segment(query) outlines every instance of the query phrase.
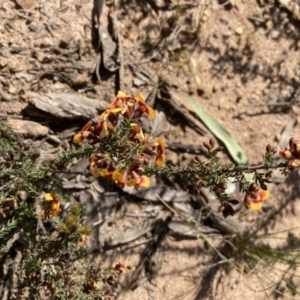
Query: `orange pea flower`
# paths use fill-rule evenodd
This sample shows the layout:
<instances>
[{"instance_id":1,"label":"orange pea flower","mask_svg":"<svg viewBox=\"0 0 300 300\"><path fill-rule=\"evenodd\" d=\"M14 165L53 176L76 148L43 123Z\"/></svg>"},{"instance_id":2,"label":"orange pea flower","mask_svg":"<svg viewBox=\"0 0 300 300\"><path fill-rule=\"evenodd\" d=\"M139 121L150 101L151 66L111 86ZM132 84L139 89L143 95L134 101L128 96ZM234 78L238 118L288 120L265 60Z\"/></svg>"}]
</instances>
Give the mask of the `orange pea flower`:
<instances>
[{"instance_id":1,"label":"orange pea flower","mask_svg":"<svg viewBox=\"0 0 300 300\"><path fill-rule=\"evenodd\" d=\"M144 142L145 140L145 138L142 128L138 125L134 123L131 123L130 125L132 128L128 136L128 139L131 140L133 138L138 137L140 141Z\"/></svg>"},{"instance_id":2,"label":"orange pea flower","mask_svg":"<svg viewBox=\"0 0 300 300\"><path fill-rule=\"evenodd\" d=\"M128 96L125 93L121 91L119 91L117 95L110 105L110 109L119 108L121 108L121 114L124 114L126 110L130 109L131 113L136 102L136 100L134 97Z\"/></svg>"},{"instance_id":3,"label":"orange pea flower","mask_svg":"<svg viewBox=\"0 0 300 300\"><path fill-rule=\"evenodd\" d=\"M61 212L60 205L61 203L58 197L54 196L50 193L46 193L44 197L43 207L44 209L44 213L39 213L38 216L46 218L46 219L51 218Z\"/></svg>"},{"instance_id":4,"label":"orange pea flower","mask_svg":"<svg viewBox=\"0 0 300 300\"><path fill-rule=\"evenodd\" d=\"M129 186L135 186L139 188L146 188L150 186L150 180L147 176L143 175L141 177L136 179L132 179L128 180L126 184Z\"/></svg>"},{"instance_id":5,"label":"orange pea flower","mask_svg":"<svg viewBox=\"0 0 300 300\"><path fill-rule=\"evenodd\" d=\"M123 109L121 108L115 107L117 108L114 108L106 109L99 117L100 120L107 120L111 114L112 115L113 115L121 111Z\"/></svg>"},{"instance_id":6,"label":"orange pea flower","mask_svg":"<svg viewBox=\"0 0 300 300\"><path fill-rule=\"evenodd\" d=\"M149 187L150 185L150 179L146 176L145 175L139 176L136 173L137 177L138 178L134 178L128 179L129 177L129 173L127 169L116 169L112 174L112 179L115 180L115 181L118 186L125 187L125 185L131 186L135 186L140 188L143 187Z\"/></svg>"},{"instance_id":7,"label":"orange pea flower","mask_svg":"<svg viewBox=\"0 0 300 300\"><path fill-rule=\"evenodd\" d=\"M267 200L269 198L270 194L268 190L259 189L256 195L256 193L254 193L246 194L245 198L244 199L244 204L246 208L250 208L255 211L261 210L263 202ZM255 194L255 196L253 195Z\"/></svg>"},{"instance_id":8,"label":"orange pea flower","mask_svg":"<svg viewBox=\"0 0 300 300\"><path fill-rule=\"evenodd\" d=\"M82 142L83 142L84 138L88 136L90 127L91 127L92 123L92 121L89 121L81 130L78 134L75 135L73 139L73 143L78 144Z\"/></svg>"},{"instance_id":9,"label":"orange pea flower","mask_svg":"<svg viewBox=\"0 0 300 300\"><path fill-rule=\"evenodd\" d=\"M138 104L139 104L139 109L143 112L147 114L150 120L153 120L155 117L155 113L154 111L150 106L146 105L145 101L142 95L140 94L138 94L136 98L134 99L136 99Z\"/></svg>"},{"instance_id":10,"label":"orange pea flower","mask_svg":"<svg viewBox=\"0 0 300 300\"><path fill-rule=\"evenodd\" d=\"M165 161L165 148L164 141L160 138L158 138L156 142L157 146L157 154L155 162L156 166L160 166L159 167L163 165Z\"/></svg>"},{"instance_id":11,"label":"orange pea flower","mask_svg":"<svg viewBox=\"0 0 300 300\"><path fill-rule=\"evenodd\" d=\"M115 180L116 184L122 187L124 187L126 185L128 177L128 173L127 169L118 169L113 172L112 173L112 179Z\"/></svg>"},{"instance_id":12,"label":"orange pea flower","mask_svg":"<svg viewBox=\"0 0 300 300\"><path fill-rule=\"evenodd\" d=\"M83 246L87 243L87 239L88 239L87 235L83 234L81 237L81 241L79 241L77 245L78 247L79 248Z\"/></svg>"},{"instance_id":13,"label":"orange pea flower","mask_svg":"<svg viewBox=\"0 0 300 300\"><path fill-rule=\"evenodd\" d=\"M288 161L288 167L292 169L299 168L300 166L300 143L299 141L294 139L295 138L291 138L289 141L289 149L283 149L279 151L279 155L284 158Z\"/></svg>"}]
</instances>

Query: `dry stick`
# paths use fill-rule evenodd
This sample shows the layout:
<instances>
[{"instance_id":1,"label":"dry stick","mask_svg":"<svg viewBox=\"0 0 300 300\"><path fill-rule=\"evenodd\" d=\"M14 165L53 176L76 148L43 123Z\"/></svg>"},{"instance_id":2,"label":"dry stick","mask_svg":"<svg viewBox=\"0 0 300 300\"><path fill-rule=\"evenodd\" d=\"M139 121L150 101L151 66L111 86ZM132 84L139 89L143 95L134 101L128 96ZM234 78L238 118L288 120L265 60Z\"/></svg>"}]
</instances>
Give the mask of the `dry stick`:
<instances>
[{"instance_id":1,"label":"dry stick","mask_svg":"<svg viewBox=\"0 0 300 300\"><path fill-rule=\"evenodd\" d=\"M11 119L24 119L24 117L23 116L13 115L4 114L0 114L0 118Z\"/></svg>"},{"instance_id":2,"label":"dry stick","mask_svg":"<svg viewBox=\"0 0 300 300\"><path fill-rule=\"evenodd\" d=\"M119 90L123 91L124 89L124 75L125 73L124 62L125 64L124 59L123 48L122 39L118 25L118 22L116 14L116 1L114 1L114 10L115 8L113 19L114 27L117 34L118 46L118 56L120 65L119 68Z\"/></svg>"},{"instance_id":3,"label":"dry stick","mask_svg":"<svg viewBox=\"0 0 300 300\"><path fill-rule=\"evenodd\" d=\"M20 229L15 233L11 239L7 241L6 245L0 250L0 258L1 260L3 256L8 252L15 242L19 239L23 232L23 229L22 228Z\"/></svg>"},{"instance_id":4,"label":"dry stick","mask_svg":"<svg viewBox=\"0 0 300 300\"><path fill-rule=\"evenodd\" d=\"M230 260L223 255L209 240L204 234L198 231L199 236L219 255L222 259L230 264L236 269L241 272L243 271ZM171 207L156 193L155 194L164 206L174 214L176 214L176 213L184 220L188 223L191 223L191 221L184 217L184 216L177 212Z\"/></svg>"},{"instance_id":5,"label":"dry stick","mask_svg":"<svg viewBox=\"0 0 300 300\"><path fill-rule=\"evenodd\" d=\"M148 243L152 240L154 239L152 238L148 238L150 239L147 239L138 243L135 244L122 247L120 251L123 252L127 251L127 250L135 248Z\"/></svg>"},{"instance_id":6,"label":"dry stick","mask_svg":"<svg viewBox=\"0 0 300 300\"><path fill-rule=\"evenodd\" d=\"M9 295L12 296L12 292L15 286L14 281L14 276L18 270L20 264L22 259L22 254L20 251L16 251L17 253L14 260L13 264L10 269L9 274L8 280L6 281L5 286L4 292L2 298L2 300L7 300Z\"/></svg>"}]
</instances>

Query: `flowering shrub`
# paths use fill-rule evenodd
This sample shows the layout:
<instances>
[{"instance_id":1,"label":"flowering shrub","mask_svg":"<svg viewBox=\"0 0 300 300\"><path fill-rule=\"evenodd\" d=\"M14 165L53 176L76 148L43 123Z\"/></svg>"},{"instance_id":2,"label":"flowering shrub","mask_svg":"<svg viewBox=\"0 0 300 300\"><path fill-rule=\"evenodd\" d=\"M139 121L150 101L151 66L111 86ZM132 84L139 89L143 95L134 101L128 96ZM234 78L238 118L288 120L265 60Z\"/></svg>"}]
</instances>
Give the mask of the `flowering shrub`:
<instances>
[{"instance_id":1,"label":"flowering shrub","mask_svg":"<svg viewBox=\"0 0 300 300\"><path fill-rule=\"evenodd\" d=\"M119 187L132 186L139 188L146 188L150 186L150 176L167 176L178 175L186 181L186 187L189 192L197 194L202 187L207 187L217 196L220 203L219 211L226 217L235 213L234 206L240 203L240 199L231 199L226 191L229 178L233 178L239 185L240 191L245 194L243 203L246 209L260 210L265 202L270 196L267 185L272 182L272 171L279 168L284 175L300 167L300 142L291 137L288 148L280 150L279 154L285 161L276 164L274 157L278 150L268 145L261 164L256 166L220 165L217 155L223 147L216 147L214 139L203 143L206 150L206 161L196 156L193 166L171 166L165 163L165 145L162 138L153 139L144 133L137 119L146 114L152 121L155 117L155 111L146 104L141 94L133 98L120 91L108 108L99 117L97 121L89 121L73 139L73 143L80 146L73 150L63 152L51 163L36 164L40 153L26 144L2 122L0 128L0 251L0 260L22 236L18 249L24 260L20 266L23 280L19 282L15 289L10 295L10 299L21 299L26 291L32 298L71 299L114 299L113 283L126 268L124 263L117 262L113 268L105 270L88 266L77 269L74 262L86 254L86 244L92 228L83 224L81 205L75 201L67 208L64 203L71 198L62 190L60 172L69 172L66 167L76 158L89 157L89 168L94 177L103 176ZM245 172L253 175L251 182L245 181ZM111 288L98 288L100 283L113 286Z\"/></svg>"},{"instance_id":2,"label":"flowering shrub","mask_svg":"<svg viewBox=\"0 0 300 300\"><path fill-rule=\"evenodd\" d=\"M76 145L85 141L91 145L96 145L106 139L106 142L114 144L113 151L110 147L106 153L100 152L94 152L90 158L90 169L94 176L103 176L111 180L114 180L117 185L123 187L126 185L140 187L149 187L150 183L149 179L145 174L145 167L150 166L151 160L154 160L156 166L163 166L165 159L164 148L165 150L164 141L160 138L153 142L148 142L148 136L144 134L142 128L133 121L139 118L145 113L152 121L155 116L154 110L145 104L145 100L140 93L137 97L128 96L122 92L119 92L115 99L111 103L110 108L103 112L99 117L97 122L89 121L82 129L79 133L74 136L73 141Z\"/></svg>"},{"instance_id":3,"label":"flowering shrub","mask_svg":"<svg viewBox=\"0 0 300 300\"><path fill-rule=\"evenodd\" d=\"M245 193L244 202L244 207L254 210L260 210L264 201L271 197L267 188L267 183L271 183L272 170L282 166L283 173L287 173L293 169L300 166L300 144L294 139L290 139L290 148L279 151L280 156L286 158L286 163L275 166L273 157L277 153L276 149L268 145L264 157L264 164L256 167L220 166L217 156L218 152L222 151L223 147L216 147L213 139L202 143L207 150L208 162L201 161L199 157L195 157L194 169L182 166L178 167L164 166L165 158L165 147L163 139L159 138L152 142L148 141L148 136L144 134L142 128L134 121L146 113L152 121L155 117L155 112L151 107L147 106L141 94L135 97L129 96L120 91L110 105L108 109L101 114L97 122L89 121L75 137L73 141L76 145L85 141L90 145L94 146L100 143L114 145L101 152L95 151L90 158L90 169L94 176L103 176L110 180L114 181L116 185L122 187L126 185L141 188L150 186L149 175L163 176L178 175L188 177L189 181L186 188L192 193L199 193L201 186L208 186L218 197L221 205L218 210L225 216L234 215L234 210L232 206L240 202L235 199L230 199L226 192L228 177L235 177L240 186L240 190ZM244 179L243 172L253 173L253 182L249 183ZM258 173L259 169L266 169L266 173ZM151 159L155 164L151 166Z\"/></svg>"}]
</instances>

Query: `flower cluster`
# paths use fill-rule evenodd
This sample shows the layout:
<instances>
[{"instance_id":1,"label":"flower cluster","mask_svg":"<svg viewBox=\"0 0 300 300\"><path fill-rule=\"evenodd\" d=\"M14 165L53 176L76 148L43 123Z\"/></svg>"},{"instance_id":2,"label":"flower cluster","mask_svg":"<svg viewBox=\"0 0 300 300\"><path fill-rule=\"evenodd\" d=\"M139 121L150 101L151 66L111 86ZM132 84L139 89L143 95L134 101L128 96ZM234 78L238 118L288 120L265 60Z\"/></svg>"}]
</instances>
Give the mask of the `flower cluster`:
<instances>
[{"instance_id":1,"label":"flower cluster","mask_svg":"<svg viewBox=\"0 0 300 300\"><path fill-rule=\"evenodd\" d=\"M268 199L270 195L268 190L265 190L258 187L255 183L251 183L249 189L249 193L246 194L244 200L244 206L247 208L251 208L251 209L256 211L261 209L262 207L263 202Z\"/></svg>"},{"instance_id":2,"label":"flower cluster","mask_svg":"<svg viewBox=\"0 0 300 300\"><path fill-rule=\"evenodd\" d=\"M60 199L56 196L55 196L50 193L47 193L44 195L44 199L42 203L42 208L43 206L44 213L39 213L38 216L43 217L46 219L49 219L53 217L61 212L61 208L60 207L61 203Z\"/></svg>"},{"instance_id":3,"label":"flower cluster","mask_svg":"<svg viewBox=\"0 0 300 300\"><path fill-rule=\"evenodd\" d=\"M137 97L128 96L120 91L110 105L110 107L101 114L96 122L90 121L85 125L79 133L74 136L73 143L78 144L86 140L88 144L93 145L101 142L103 146L106 142L111 146L110 151L93 153L90 158L90 168L94 176L103 176L114 181L118 185L122 187L126 186L147 187L151 184L148 177L144 175L145 167L150 165L151 158L154 158L155 164L158 167L163 165L165 160L165 148L163 140L160 138L153 142L148 142L148 136L144 134L142 128L134 121L146 113L151 121L155 118L155 113L153 109L146 104L144 99L140 93ZM114 136L118 138L115 140L109 138Z\"/></svg>"},{"instance_id":4,"label":"flower cluster","mask_svg":"<svg viewBox=\"0 0 300 300\"><path fill-rule=\"evenodd\" d=\"M109 285L113 285L117 279L123 271L127 272L128 271L124 263L125 262L120 261L118 262L117 262L113 269L111 274L106 280L106 281Z\"/></svg>"},{"instance_id":5,"label":"flower cluster","mask_svg":"<svg viewBox=\"0 0 300 300\"><path fill-rule=\"evenodd\" d=\"M300 142L296 140L293 138L292 137L289 141L289 147L288 149L286 148L279 151L279 155L287 160L288 162L287 166L291 169L297 168L300 167Z\"/></svg>"}]
</instances>

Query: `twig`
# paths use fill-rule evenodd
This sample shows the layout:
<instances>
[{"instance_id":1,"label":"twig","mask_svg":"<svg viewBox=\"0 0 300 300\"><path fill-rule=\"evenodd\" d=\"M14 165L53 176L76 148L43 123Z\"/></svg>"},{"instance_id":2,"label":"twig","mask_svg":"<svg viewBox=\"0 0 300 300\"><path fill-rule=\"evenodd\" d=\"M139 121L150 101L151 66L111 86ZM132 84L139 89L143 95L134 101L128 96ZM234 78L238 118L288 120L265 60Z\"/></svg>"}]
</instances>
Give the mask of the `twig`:
<instances>
[{"instance_id":1,"label":"twig","mask_svg":"<svg viewBox=\"0 0 300 300\"><path fill-rule=\"evenodd\" d=\"M106 220L110 218L111 217L105 217L105 218L94 223L93 222L92 228L96 227L97 226L102 225Z\"/></svg>"},{"instance_id":2,"label":"twig","mask_svg":"<svg viewBox=\"0 0 300 300\"><path fill-rule=\"evenodd\" d=\"M118 44L118 57L120 65L119 68L119 90L124 90L124 76L125 72L124 63L124 59L123 48L122 39L118 25L118 22L116 14L116 1L114 1L114 10L115 8L114 14L112 19L113 21L115 31L117 36Z\"/></svg>"},{"instance_id":3,"label":"twig","mask_svg":"<svg viewBox=\"0 0 300 300\"><path fill-rule=\"evenodd\" d=\"M23 229L22 228L20 229L15 233L11 239L7 241L6 245L0 250L0 258L1 260L3 256L8 252L15 242L19 239L23 232Z\"/></svg>"},{"instance_id":4,"label":"twig","mask_svg":"<svg viewBox=\"0 0 300 300\"><path fill-rule=\"evenodd\" d=\"M124 247L124 249L122 246L121 251L122 252L124 252L130 249L132 249L136 247L138 247L147 243L151 241L152 240L154 239L152 238L148 238L150 239L147 239L138 243Z\"/></svg>"},{"instance_id":5,"label":"twig","mask_svg":"<svg viewBox=\"0 0 300 300\"><path fill-rule=\"evenodd\" d=\"M8 278L5 284L5 288L2 296L2 300L6 300L10 298L7 297L10 296L12 297L12 292L16 284L14 282L15 275L18 270L20 264L22 259L22 254L20 251L16 251L17 254L16 255L13 264L10 269Z\"/></svg>"}]
</instances>

